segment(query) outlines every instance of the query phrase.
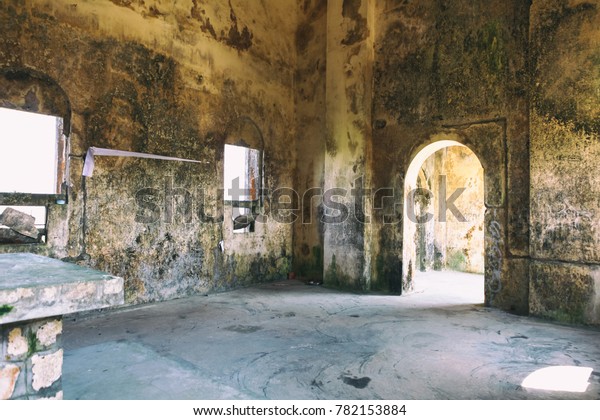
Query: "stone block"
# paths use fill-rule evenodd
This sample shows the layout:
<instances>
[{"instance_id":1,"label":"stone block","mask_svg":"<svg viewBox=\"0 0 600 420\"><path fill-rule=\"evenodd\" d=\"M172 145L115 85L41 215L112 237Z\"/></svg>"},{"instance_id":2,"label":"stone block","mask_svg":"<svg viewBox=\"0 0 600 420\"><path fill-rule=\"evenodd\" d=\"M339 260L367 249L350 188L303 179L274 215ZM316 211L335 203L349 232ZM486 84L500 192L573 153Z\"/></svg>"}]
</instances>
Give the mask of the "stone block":
<instances>
[{"instance_id":1,"label":"stone block","mask_svg":"<svg viewBox=\"0 0 600 420\"><path fill-rule=\"evenodd\" d=\"M27 371L27 361L20 361L18 362L12 362L10 363L18 367L21 373L18 375L17 379L11 399L15 399L26 398L29 393L27 383L28 376Z\"/></svg>"},{"instance_id":2,"label":"stone block","mask_svg":"<svg viewBox=\"0 0 600 420\"><path fill-rule=\"evenodd\" d=\"M505 258L502 269L502 281L501 288L495 296L493 306L520 315L529 315L529 282L530 276L529 272L530 260L526 258Z\"/></svg>"},{"instance_id":3,"label":"stone block","mask_svg":"<svg viewBox=\"0 0 600 420\"><path fill-rule=\"evenodd\" d=\"M62 373L63 355L63 350L61 349L53 353L46 355L34 355L31 359L32 385L33 390L37 392L44 388L48 388L61 378Z\"/></svg>"},{"instance_id":4,"label":"stone block","mask_svg":"<svg viewBox=\"0 0 600 420\"><path fill-rule=\"evenodd\" d=\"M62 333L62 320L51 320L53 321L45 322L37 331L36 336L41 345L48 347L53 345L57 343L58 336Z\"/></svg>"},{"instance_id":5,"label":"stone block","mask_svg":"<svg viewBox=\"0 0 600 420\"><path fill-rule=\"evenodd\" d=\"M59 297L60 291L60 286L49 286L51 287L47 287L40 293L39 297L40 299L40 303L47 304L45 305L50 305L56 302Z\"/></svg>"},{"instance_id":6,"label":"stone block","mask_svg":"<svg viewBox=\"0 0 600 420\"><path fill-rule=\"evenodd\" d=\"M19 360L26 356L29 350L28 341L26 337L24 336L22 328L18 327L9 329L8 335L7 350L7 358Z\"/></svg>"},{"instance_id":7,"label":"stone block","mask_svg":"<svg viewBox=\"0 0 600 420\"><path fill-rule=\"evenodd\" d=\"M530 314L563 322L600 325L600 266L590 266L565 263L532 262L530 286Z\"/></svg>"},{"instance_id":8,"label":"stone block","mask_svg":"<svg viewBox=\"0 0 600 420\"><path fill-rule=\"evenodd\" d=\"M22 235L32 238L37 239L39 235L39 232L35 225L35 218L25 213L19 211L9 207L8 206L0 216L0 224L4 225L21 234Z\"/></svg>"},{"instance_id":9,"label":"stone block","mask_svg":"<svg viewBox=\"0 0 600 420\"><path fill-rule=\"evenodd\" d=\"M6 400L12 398L14 393L15 388L21 369L17 365L13 364L0 364L0 400Z\"/></svg>"},{"instance_id":10,"label":"stone block","mask_svg":"<svg viewBox=\"0 0 600 420\"><path fill-rule=\"evenodd\" d=\"M113 280L107 280L104 284L104 294L107 295L113 295L117 294L118 295L123 293L123 289L122 280L118 278L117 278Z\"/></svg>"}]
</instances>

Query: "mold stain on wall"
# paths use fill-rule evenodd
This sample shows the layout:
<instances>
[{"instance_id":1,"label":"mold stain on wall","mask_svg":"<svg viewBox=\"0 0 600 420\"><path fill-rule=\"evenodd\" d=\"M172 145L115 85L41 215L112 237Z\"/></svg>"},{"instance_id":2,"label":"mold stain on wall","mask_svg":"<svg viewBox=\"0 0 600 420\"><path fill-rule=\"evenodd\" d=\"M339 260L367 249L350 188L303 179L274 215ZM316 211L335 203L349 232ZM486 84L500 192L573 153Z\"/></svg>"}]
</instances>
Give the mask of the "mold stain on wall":
<instances>
[{"instance_id":1,"label":"mold stain on wall","mask_svg":"<svg viewBox=\"0 0 600 420\"><path fill-rule=\"evenodd\" d=\"M255 121L265 134L265 179L267 185L292 185L293 154L279 139L289 136L293 107L294 50L289 44L297 26L275 2L265 9L248 10L235 1L204 2L194 1L185 6L171 2L105 1L87 3L39 1L9 2L0 8L0 17L11 42L3 42L0 67L15 73L25 67L24 79L31 79L32 72L56 81L71 103L66 113L72 122L69 203L64 209L53 209L49 245L29 250L91 266L125 278L127 303L132 304L174 298L287 277L291 262L291 227L270 221L259 231L219 247L231 226L219 214L218 189L222 187L222 150L228 124L243 115ZM192 159L203 163L189 164L131 158L96 157L94 177L82 179L83 154L92 146ZM9 76L3 84L2 102L34 110L49 108L46 91L19 91ZM14 252L24 248L4 247L0 252Z\"/></svg>"}]
</instances>

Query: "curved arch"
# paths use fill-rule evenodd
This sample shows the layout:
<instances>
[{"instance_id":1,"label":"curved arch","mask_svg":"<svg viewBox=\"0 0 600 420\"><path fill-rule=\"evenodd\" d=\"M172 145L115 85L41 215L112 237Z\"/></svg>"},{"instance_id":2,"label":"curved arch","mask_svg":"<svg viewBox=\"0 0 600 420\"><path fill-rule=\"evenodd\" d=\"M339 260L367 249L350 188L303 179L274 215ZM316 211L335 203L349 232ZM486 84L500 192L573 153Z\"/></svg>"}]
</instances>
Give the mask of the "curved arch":
<instances>
[{"instance_id":1,"label":"curved arch","mask_svg":"<svg viewBox=\"0 0 600 420\"><path fill-rule=\"evenodd\" d=\"M242 116L237 118L229 123L225 131L225 143L235 145L242 146L264 151L265 147L265 141L262 132L257 124L249 116Z\"/></svg>"},{"instance_id":2,"label":"curved arch","mask_svg":"<svg viewBox=\"0 0 600 420\"><path fill-rule=\"evenodd\" d=\"M71 103L67 94L57 82L49 76L36 70L24 67L9 67L0 69L0 106L13 109L61 117L63 121L63 135L69 136L71 128Z\"/></svg>"},{"instance_id":3,"label":"curved arch","mask_svg":"<svg viewBox=\"0 0 600 420\"><path fill-rule=\"evenodd\" d=\"M405 193L408 186L416 187L416 181L418 177L418 174L425 161L436 152L447 147L456 146L468 147L454 140L440 140L427 145L418 151L415 156L411 160L405 178Z\"/></svg>"},{"instance_id":4,"label":"curved arch","mask_svg":"<svg viewBox=\"0 0 600 420\"><path fill-rule=\"evenodd\" d=\"M412 212L414 214L414 207L409 208L409 195L413 191L417 191L419 186L419 177L424 164L432 155L441 150L451 147L459 147L467 149L477 160L484 170L481 157L476 154L470 147L456 140L441 139L427 144L416 151L412 157L407 169L404 181L403 202L403 218L402 277L403 291L411 291L414 287L414 276L419 265L416 260L417 254L417 247L415 239L417 236L419 224L414 220L410 220ZM484 175L484 185L486 183Z\"/></svg>"}]
</instances>

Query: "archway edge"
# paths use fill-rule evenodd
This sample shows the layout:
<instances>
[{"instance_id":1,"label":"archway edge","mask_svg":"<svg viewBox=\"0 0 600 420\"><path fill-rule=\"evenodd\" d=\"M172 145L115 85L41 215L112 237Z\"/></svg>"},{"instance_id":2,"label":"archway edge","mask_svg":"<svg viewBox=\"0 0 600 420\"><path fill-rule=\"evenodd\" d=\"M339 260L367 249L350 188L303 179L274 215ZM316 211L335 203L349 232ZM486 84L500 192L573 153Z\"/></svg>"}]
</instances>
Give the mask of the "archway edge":
<instances>
[{"instance_id":1,"label":"archway edge","mask_svg":"<svg viewBox=\"0 0 600 420\"><path fill-rule=\"evenodd\" d=\"M424 145L415 153L411 155L404 182L405 188L411 188L415 186L419 171L427 159L436 152L445 148L454 146L469 147L456 140L442 139L438 139ZM476 155L480 162L481 162L480 157ZM469 148L474 154L475 152Z\"/></svg>"},{"instance_id":2,"label":"archway edge","mask_svg":"<svg viewBox=\"0 0 600 420\"><path fill-rule=\"evenodd\" d=\"M60 84L54 79L45 73L29 67L0 67L0 106L17 110L61 117L63 121L63 132L66 136L70 136L72 111L70 98Z\"/></svg>"},{"instance_id":3,"label":"archway edge","mask_svg":"<svg viewBox=\"0 0 600 420\"><path fill-rule=\"evenodd\" d=\"M407 196L411 190L417 188L417 182L420 170L427 159L437 152L450 147L462 147L466 149L475 156L485 173L484 161L474 148L458 140L456 135L450 136L443 134L433 138L417 147L411 154L409 163L405 173L404 183L403 204L403 231L402 262L402 291L408 291L412 290L414 286L413 279L416 269L415 264L416 251L414 247L410 245L410 241L415 232L414 226L409 225L407 217ZM484 174L484 186L487 181ZM484 204L487 210L488 207L484 199ZM486 297L486 302L489 302L489 296ZM487 250L484 250L484 254L487 255ZM490 277L489 276L486 270L486 277Z\"/></svg>"},{"instance_id":4,"label":"archway edge","mask_svg":"<svg viewBox=\"0 0 600 420\"><path fill-rule=\"evenodd\" d=\"M409 160L404 162L405 176L403 186L407 186L406 180L412 180L414 186L414 171L418 171L417 160L423 160L436 151L449 146L462 146L468 148L478 159L484 171L485 188L484 197L486 208L502 208L506 206L507 160L507 154L505 130L501 122L463 124L457 129L443 130L422 140L412 147L410 152L407 156Z\"/></svg>"}]
</instances>

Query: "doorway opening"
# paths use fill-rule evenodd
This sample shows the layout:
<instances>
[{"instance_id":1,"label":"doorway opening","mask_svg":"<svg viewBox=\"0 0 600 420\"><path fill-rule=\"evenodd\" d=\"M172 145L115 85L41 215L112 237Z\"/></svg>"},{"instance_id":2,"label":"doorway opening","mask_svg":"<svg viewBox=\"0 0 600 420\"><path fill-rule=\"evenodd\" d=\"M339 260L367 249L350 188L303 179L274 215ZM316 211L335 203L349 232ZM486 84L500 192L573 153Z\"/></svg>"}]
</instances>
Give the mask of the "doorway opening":
<instances>
[{"instance_id":1,"label":"doorway opening","mask_svg":"<svg viewBox=\"0 0 600 420\"><path fill-rule=\"evenodd\" d=\"M485 259L484 230L485 205L484 200L484 170L477 156L467 147L455 141L446 140L432 143L419 152L410 164L405 181L403 234L403 290L425 293L435 297L441 303L473 303L480 304L484 302L484 263Z\"/></svg>"}]
</instances>

